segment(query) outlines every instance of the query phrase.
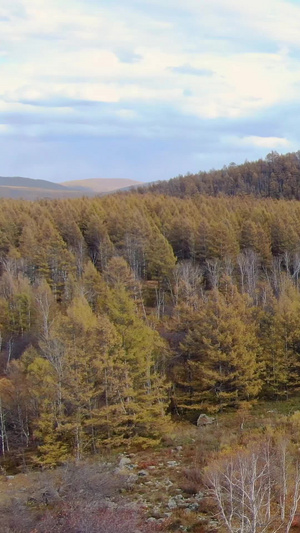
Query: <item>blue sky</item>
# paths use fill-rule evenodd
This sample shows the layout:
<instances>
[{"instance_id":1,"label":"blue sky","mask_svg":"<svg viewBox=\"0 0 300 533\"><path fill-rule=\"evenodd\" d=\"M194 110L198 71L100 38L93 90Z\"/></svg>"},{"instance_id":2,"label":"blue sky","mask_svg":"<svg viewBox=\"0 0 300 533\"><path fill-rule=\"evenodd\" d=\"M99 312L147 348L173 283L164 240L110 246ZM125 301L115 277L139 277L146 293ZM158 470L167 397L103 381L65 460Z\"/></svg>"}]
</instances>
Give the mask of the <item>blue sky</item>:
<instances>
[{"instance_id":1,"label":"blue sky","mask_svg":"<svg viewBox=\"0 0 300 533\"><path fill-rule=\"evenodd\" d=\"M221 167L232 162L238 163L263 157L272 150L284 153L300 149L300 0L184 0L52 0L0 0L0 175L18 175L57 181L98 177L135 179L145 181L171 178L179 174Z\"/></svg>"}]
</instances>

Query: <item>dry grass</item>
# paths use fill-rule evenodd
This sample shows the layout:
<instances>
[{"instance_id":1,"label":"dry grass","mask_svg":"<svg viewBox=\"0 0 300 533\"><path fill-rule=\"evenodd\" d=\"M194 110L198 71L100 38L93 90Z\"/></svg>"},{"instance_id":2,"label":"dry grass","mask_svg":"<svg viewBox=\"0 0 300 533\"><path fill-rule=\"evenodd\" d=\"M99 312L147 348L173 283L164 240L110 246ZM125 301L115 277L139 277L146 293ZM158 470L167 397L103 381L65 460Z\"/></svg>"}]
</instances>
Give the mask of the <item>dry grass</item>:
<instances>
[{"instance_id":1,"label":"dry grass","mask_svg":"<svg viewBox=\"0 0 300 533\"><path fill-rule=\"evenodd\" d=\"M145 532L148 530L140 527L142 520L141 514L136 510L123 505L120 499L120 491L125 488L127 477L113 474L111 466L87 463L78 466L71 464L65 467L50 471L21 474L11 479L2 478L0 488L1 533L66 533L114 533L118 531L122 533L133 533L137 530Z\"/></svg>"}]
</instances>

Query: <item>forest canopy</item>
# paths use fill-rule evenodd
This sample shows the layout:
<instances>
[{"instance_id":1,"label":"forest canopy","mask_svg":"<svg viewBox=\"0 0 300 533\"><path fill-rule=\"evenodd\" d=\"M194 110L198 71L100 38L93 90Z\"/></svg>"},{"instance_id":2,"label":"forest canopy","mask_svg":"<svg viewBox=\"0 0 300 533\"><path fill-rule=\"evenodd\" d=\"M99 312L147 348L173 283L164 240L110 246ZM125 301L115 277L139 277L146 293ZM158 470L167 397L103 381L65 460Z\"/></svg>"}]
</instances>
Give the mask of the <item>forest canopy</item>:
<instances>
[{"instance_id":1,"label":"forest canopy","mask_svg":"<svg viewBox=\"0 0 300 533\"><path fill-rule=\"evenodd\" d=\"M298 392L300 385L300 202L248 196L218 197L200 195L184 198L148 192L123 194L91 199L24 201L0 200L0 364L0 443L2 456L26 457L35 464L55 465L71 457L80 457L106 447L130 446L143 447L157 444L172 415L195 422L200 411L213 412L234 408L257 399L286 399Z\"/></svg>"},{"instance_id":2,"label":"forest canopy","mask_svg":"<svg viewBox=\"0 0 300 533\"><path fill-rule=\"evenodd\" d=\"M220 170L213 169L208 172L201 172L194 174L189 173L184 176L179 176L168 181L162 181L155 183L150 186L150 191L180 197L193 196L197 194L207 194L213 196L224 194L232 196L249 194L259 197L269 197L278 199L283 198L300 200L300 152L289 153L285 155L281 155L273 151L263 159L253 162L246 161L244 164L237 165L234 163L225 166ZM140 193L144 193L144 188L139 188Z\"/></svg>"}]
</instances>

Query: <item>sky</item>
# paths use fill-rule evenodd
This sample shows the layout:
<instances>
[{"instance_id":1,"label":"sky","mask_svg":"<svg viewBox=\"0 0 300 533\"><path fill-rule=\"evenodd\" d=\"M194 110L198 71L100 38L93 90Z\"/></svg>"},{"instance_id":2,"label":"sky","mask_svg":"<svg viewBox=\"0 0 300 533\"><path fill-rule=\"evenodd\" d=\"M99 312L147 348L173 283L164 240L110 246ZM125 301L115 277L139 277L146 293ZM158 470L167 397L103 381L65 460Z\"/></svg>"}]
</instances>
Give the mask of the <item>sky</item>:
<instances>
[{"instance_id":1,"label":"sky","mask_svg":"<svg viewBox=\"0 0 300 533\"><path fill-rule=\"evenodd\" d=\"M273 150L284 153L300 150L300 0L103 0L0 0L0 176L22 176L59 181L90 178L127 178L143 181L168 179L178 175L263 158Z\"/></svg>"}]
</instances>

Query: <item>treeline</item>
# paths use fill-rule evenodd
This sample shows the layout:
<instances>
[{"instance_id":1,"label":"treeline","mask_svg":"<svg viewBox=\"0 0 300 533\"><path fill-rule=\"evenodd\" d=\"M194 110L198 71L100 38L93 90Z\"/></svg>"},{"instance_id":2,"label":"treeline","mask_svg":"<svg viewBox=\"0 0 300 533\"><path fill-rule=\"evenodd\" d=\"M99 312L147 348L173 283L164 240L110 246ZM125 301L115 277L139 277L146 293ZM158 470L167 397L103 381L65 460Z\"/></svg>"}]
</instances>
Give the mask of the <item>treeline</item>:
<instances>
[{"instance_id":1,"label":"treeline","mask_svg":"<svg viewBox=\"0 0 300 533\"><path fill-rule=\"evenodd\" d=\"M0 357L1 369L0 390L0 446L2 456L52 465L72 456L80 457L103 448L122 445L145 446L157 443L172 414L196 419L200 409L219 410L259 398L286 398L298 392L300 384L300 205L297 201L198 196L184 200L155 194L130 194L94 199L59 200L32 202L7 200L0 202Z\"/></svg>"},{"instance_id":2,"label":"treeline","mask_svg":"<svg viewBox=\"0 0 300 533\"><path fill-rule=\"evenodd\" d=\"M200 172L196 174L189 174L153 184L148 189L140 187L138 190L142 195L148 191L153 193L166 194L182 198L199 194L204 194L215 196L222 194L233 196L249 194L258 197L269 197L277 199L283 198L300 200L300 151L280 156L277 152L272 152L266 156L265 160L261 159L255 162L246 162L240 165L232 163L228 166L224 166L221 170L211 170L208 172Z\"/></svg>"}]
</instances>

